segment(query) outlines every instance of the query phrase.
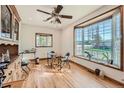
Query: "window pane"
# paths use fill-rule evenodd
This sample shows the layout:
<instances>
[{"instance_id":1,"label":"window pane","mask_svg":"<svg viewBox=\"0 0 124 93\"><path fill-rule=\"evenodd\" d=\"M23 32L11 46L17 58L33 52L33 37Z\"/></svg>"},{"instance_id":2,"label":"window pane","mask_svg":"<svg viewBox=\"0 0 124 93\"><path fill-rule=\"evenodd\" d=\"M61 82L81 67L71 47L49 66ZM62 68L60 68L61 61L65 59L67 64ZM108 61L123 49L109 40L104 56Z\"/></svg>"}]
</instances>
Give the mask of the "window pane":
<instances>
[{"instance_id":1,"label":"window pane","mask_svg":"<svg viewBox=\"0 0 124 93\"><path fill-rule=\"evenodd\" d=\"M111 44L112 46L112 19L107 19L109 20L106 20L102 22L101 21L98 25L99 31L99 46L98 57L98 61L103 63L107 64L111 63L112 58L111 60L112 47Z\"/></svg>"},{"instance_id":2,"label":"window pane","mask_svg":"<svg viewBox=\"0 0 124 93\"><path fill-rule=\"evenodd\" d=\"M48 47L52 46L52 35L46 34L42 34L38 33L40 34L36 34L36 46L41 46L45 47L50 46Z\"/></svg>"},{"instance_id":3,"label":"window pane","mask_svg":"<svg viewBox=\"0 0 124 93\"><path fill-rule=\"evenodd\" d=\"M114 41L114 48L113 46L114 50L113 53L114 51L113 55L114 53L113 57L114 61L113 59L113 64L119 67L120 67L120 51L121 49L120 48L121 44L120 46L121 38L121 32L120 27L121 29L120 24L120 13L119 13L115 15L115 24L116 22L115 27Z\"/></svg>"},{"instance_id":4,"label":"window pane","mask_svg":"<svg viewBox=\"0 0 124 93\"><path fill-rule=\"evenodd\" d=\"M40 46L40 36L38 34L36 37L36 42L37 40L36 45L39 46Z\"/></svg>"},{"instance_id":5,"label":"window pane","mask_svg":"<svg viewBox=\"0 0 124 93\"><path fill-rule=\"evenodd\" d=\"M82 50L82 29L81 28L77 28L76 30L75 28L75 39L76 37L75 42L75 54L79 56L82 56L83 51Z\"/></svg>"},{"instance_id":6,"label":"window pane","mask_svg":"<svg viewBox=\"0 0 124 93\"><path fill-rule=\"evenodd\" d=\"M84 30L84 57L87 58L88 58L88 54L92 54L92 27L91 26L89 27L85 27Z\"/></svg>"},{"instance_id":7,"label":"window pane","mask_svg":"<svg viewBox=\"0 0 124 93\"><path fill-rule=\"evenodd\" d=\"M51 43L52 43L52 39L51 36L47 36L47 46L52 46Z\"/></svg>"},{"instance_id":8,"label":"window pane","mask_svg":"<svg viewBox=\"0 0 124 93\"><path fill-rule=\"evenodd\" d=\"M40 36L40 43L42 46L46 46L46 37L44 36Z\"/></svg>"}]
</instances>

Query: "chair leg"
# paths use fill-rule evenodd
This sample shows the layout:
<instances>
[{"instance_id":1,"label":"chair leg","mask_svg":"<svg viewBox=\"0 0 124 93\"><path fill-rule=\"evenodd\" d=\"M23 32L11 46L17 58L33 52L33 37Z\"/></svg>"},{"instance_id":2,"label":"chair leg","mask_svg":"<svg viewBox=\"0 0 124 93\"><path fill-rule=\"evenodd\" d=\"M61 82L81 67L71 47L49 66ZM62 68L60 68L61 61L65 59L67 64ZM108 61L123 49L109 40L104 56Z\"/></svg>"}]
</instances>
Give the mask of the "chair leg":
<instances>
[{"instance_id":1,"label":"chair leg","mask_svg":"<svg viewBox=\"0 0 124 93\"><path fill-rule=\"evenodd\" d=\"M49 67L49 59L47 57L47 63Z\"/></svg>"},{"instance_id":2,"label":"chair leg","mask_svg":"<svg viewBox=\"0 0 124 93\"><path fill-rule=\"evenodd\" d=\"M50 64L52 69L53 67L54 69L53 64L55 61L55 59L53 57L51 60L51 64Z\"/></svg>"},{"instance_id":3,"label":"chair leg","mask_svg":"<svg viewBox=\"0 0 124 93\"><path fill-rule=\"evenodd\" d=\"M1 71L3 75L5 74L4 70L2 69L4 68L0 68Z\"/></svg>"},{"instance_id":4,"label":"chair leg","mask_svg":"<svg viewBox=\"0 0 124 93\"><path fill-rule=\"evenodd\" d=\"M59 66L61 67L57 70L61 70L62 68L62 61L61 63L60 61L58 66Z\"/></svg>"},{"instance_id":5,"label":"chair leg","mask_svg":"<svg viewBox=\"0 0 124 93\"><path fill-rule=\"evenodd\" d=\"M0 77L0 88L2 88L2 77Z\"/></svg>"},{"instance_id":6,"label":"chair leg","mask_svg":"<svg viewBox=\"0 0 124 93\"><path fill-rule=\"evenodd\" d=\"M71 67L69 62L68 61L69 69L71 68Z\"/></svg>"},{"instance_id":7,"label":"chair leg","mask_svg":"<svg viewBox=\"0 0 124 93\"><path fill-rule=\"evenodd\" d=\"M9 88L11 87L11 85L8 85L2 86L2 82L5 80L6 76L2 76L1 78L0 76L0 88L10 87Z\"/></svg>"},{"instance_id":8,"label":"chair leg","mask_svg":"<svg viewBox=\"0 0 124 93\"><path fill-rule=\"evenodd\" d=\"M26 66L28 69L30 72L30 68L27 66Z\"/></svg>"},{"instance_id":9,"label":"chair leg","mask_svg":"<svg viewBox=\"0 0 124 93\"><path fill-rule=\"evenodd\" d=\"M58 58L57 63L58 61L57 66L58 67L59 67L61 62Z\"/></svg>"},{"instance_id":10,"label":"chair leg","mask_svg":"<svg viewBox=\"0 0 124 93\"><path fill-rule=\"evenodd\" d=\"M60 71L62 69L65 63L66 62L61 62L60 67Z\"/></svg>"},{"instance_id":11,"label":"chair leg","mask_svg":"<svg viewBox=\"0 0 124 93\"><path fill-rule=\"evenodd\" d=\"M22 66L22 70L28 75L28 73Z\"/></svg>"}]
</instances>

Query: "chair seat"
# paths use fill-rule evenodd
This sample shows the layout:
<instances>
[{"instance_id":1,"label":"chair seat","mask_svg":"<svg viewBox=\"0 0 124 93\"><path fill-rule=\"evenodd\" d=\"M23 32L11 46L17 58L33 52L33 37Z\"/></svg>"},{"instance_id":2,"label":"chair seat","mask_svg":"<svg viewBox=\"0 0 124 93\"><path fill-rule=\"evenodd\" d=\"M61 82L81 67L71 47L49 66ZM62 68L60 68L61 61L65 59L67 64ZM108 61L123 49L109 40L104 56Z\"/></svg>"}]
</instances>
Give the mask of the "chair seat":
<instances>
[{"instance_id":1,"label":"chair seat","mask_svg":"<svg viewBox=\"0 0 124 93\"><path fill-rule=\"evenodd\" d=\"M21 66L27 66L29 64L26 63L22 63Z\"/></svg>"},{"instance_id":2,"label":"chair seat","mask_svg":"<svg viewBox=\"0 0 124 93\"><path fill-rule=\"evenodd\" d=\"M23 65L27 65L29 62L29 60L25 59L23 59L21 63Z\"/></svg>"},{"instance_id":3,"label":"chair seat","mask_svg":"<svg viewBox=\"0 0 124 93\"><path fill-rule=\"evenodd\" d=\"M61 59L62 62L66 62L67 60L64 58Z\"/></svg>"}]
</instances>

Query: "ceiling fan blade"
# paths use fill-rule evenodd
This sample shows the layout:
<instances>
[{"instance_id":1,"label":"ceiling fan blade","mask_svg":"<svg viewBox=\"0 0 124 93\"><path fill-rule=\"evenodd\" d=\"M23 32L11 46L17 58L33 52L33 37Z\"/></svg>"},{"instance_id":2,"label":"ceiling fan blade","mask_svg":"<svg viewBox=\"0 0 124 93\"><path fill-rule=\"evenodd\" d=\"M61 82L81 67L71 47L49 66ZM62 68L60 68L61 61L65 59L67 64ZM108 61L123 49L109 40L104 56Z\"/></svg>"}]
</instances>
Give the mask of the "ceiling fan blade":
<instances>
[{"instance_id":1,"label":"ceiling fan blade","mask_svg":"<svg viewBox=\"0 0 124 93\"><path fill-rule=\"evenodd\" d=\"M48 21L53 18L52 16L50 17L43 21L46 21L44 22Z\"/></svg>"},{"instance_id":2,"label":"ceiling fan blade","mask_svg":"<svg viewBox=\"0 0 124 93\"><path fill-rule=\"evenodd\" d=\"M56 18L56 22L60 23L61 25L61 22L59 18Z\"/></svg>"},{"instance_id":3,"label":"ceiling fan blade","mask_svg":"<svg viewBox=\"0 0 124 93\"><path fill-rule=\"evenodd\" d=\"M62 5L58 5L56 9L55 7L55 13L60 13L60 12L63 8L63 6Z\"/></svg>"},{"instance_id":4,"label":"ceiling fan blade","mask_svg":"<svg viewBox=\"0 0 124 93\"><path fill-rule=\"evenodd\" d=\"M39 9L36 10L39 12L40 12L51 15L53 14L46 12Z\"/></svg>"},{"instance_id":5,"label":"ceiling fan blade","mask_svg":"<svg viewBox=\"0 0 124 93\"><path fill-rule=\"evenodd\" d=\"M72 16L68 15L58 15L62 18L72 19Z\"/></svg>"}]
</instances>

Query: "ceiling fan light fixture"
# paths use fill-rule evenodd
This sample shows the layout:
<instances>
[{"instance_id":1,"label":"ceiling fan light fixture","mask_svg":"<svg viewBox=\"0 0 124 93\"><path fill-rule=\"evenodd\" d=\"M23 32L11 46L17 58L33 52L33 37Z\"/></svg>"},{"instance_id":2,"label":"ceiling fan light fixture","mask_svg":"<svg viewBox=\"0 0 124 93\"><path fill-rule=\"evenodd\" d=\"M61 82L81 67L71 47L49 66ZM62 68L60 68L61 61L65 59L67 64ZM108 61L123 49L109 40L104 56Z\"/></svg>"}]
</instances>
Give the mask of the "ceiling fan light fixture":
<instances>
[{"instance_id":1,"label":"ceiling fan light fixture","mask_svg":"<svg viewBox=\"0 0 124 93\"><path fill-rule=\"evenodd\" d=\"M54 23L55 24L56 23L61 24L61 22L59 18L61 18L72 19L72 16L68 15L59 15L59 14L63 8L63 6L61 5L56 5L58 6L53 8L55 9L50 13L45 11L43 11L39 9L36 10L39 12L41 12L52 16L43 21L45 22L51 20L53 18L55 19L52 21L50 21L50 23Z\"/></svg>"}]
</instances>

